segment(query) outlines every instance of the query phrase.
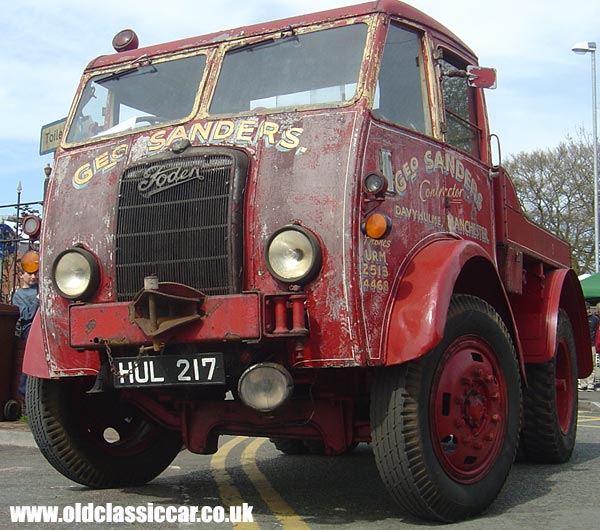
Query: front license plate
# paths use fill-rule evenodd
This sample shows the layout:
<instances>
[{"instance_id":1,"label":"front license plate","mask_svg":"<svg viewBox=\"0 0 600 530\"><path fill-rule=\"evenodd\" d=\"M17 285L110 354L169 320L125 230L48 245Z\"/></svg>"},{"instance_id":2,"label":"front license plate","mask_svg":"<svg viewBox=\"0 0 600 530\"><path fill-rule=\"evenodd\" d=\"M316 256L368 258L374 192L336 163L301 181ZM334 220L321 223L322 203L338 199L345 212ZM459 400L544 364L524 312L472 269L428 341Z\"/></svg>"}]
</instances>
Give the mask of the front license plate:
<instances>
[{"instance_id":1,"label":"front license plate","mask_svg":"<svg viewBox=\"0 0 600 530\"><path fill-rule=\"evenodd\" d=\"M113 375L114 386L118 388L129 387L152 387L157 386L223 384L225 380L225 373L222 353L210 353L205 354L167 355L162 356L144 357L140 359L134 357L114 358L114 364L121 376Z\"/></svg>"}]
</instances>

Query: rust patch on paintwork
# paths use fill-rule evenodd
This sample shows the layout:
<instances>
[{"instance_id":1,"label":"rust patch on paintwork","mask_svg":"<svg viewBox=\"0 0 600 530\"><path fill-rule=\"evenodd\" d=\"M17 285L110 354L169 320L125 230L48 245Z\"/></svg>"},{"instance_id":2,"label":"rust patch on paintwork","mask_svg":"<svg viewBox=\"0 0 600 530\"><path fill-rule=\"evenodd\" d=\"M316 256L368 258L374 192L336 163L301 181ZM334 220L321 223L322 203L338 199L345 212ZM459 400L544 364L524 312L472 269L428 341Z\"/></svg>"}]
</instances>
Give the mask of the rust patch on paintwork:
<instances>
[{"instance_id":1,"label":"rust patch on paintwork","mask_svg":"<svg viewBox=\"0 0 600 530\"><path fill-rule=\"evenodd\" d=\"M86 334L88 334L88 335L95 329L96 325L96 320L94 319L88 322L86 326Z\"/></svg>"}]
</instances>

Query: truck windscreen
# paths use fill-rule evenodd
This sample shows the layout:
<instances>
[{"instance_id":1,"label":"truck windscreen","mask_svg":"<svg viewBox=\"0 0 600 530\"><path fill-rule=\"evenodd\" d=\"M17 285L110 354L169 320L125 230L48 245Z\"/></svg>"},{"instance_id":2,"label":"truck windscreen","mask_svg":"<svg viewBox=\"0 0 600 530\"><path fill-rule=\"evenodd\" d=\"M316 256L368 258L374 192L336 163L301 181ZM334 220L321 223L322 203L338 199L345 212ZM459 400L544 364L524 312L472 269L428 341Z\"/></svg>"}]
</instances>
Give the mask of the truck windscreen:
<instances>
[{"instance_id":1,"label":"truck windscreen","mask_svg":"<svg viewBox=\"0 0 600 530\"><path fill-rule=\"evenodd\" d=\"M351 100L355 94L366 41L367 25L362 23L306 33L289 33L277 39L273 39L230 50L225 56L210 109L211 114L235 113L264 108L269 109L333 103Z\"/></svg>"},{"instance_id":2,"label":"truck windscreen","mask_svg":"<svg viewBox=\"0 0 600 530\"><path fill-rule=\"evenodd\" d=\"M81 142L94 138L127 130L185 118L192 112L206 63L206 55L198 55L159 62L144 62L126 67L111 73L105 73L90 78L84 89L67 136L67 142Z\"/></svg>"}]
</instances>

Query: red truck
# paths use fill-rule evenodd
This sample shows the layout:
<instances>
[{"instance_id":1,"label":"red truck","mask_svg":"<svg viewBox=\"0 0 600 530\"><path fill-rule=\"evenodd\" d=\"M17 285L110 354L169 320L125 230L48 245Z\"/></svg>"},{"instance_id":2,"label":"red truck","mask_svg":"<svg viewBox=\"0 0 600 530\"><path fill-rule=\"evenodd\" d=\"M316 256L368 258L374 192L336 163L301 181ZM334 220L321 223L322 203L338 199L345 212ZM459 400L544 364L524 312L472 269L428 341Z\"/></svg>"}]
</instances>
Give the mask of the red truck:
<instances>
[{"instance_id":1,"label":"red truck","mask_svg":"<svg viewBox=\"0 0 600 530\"><path fill-rule=\"evenodd\" d=\"M141 48L133 30L122 31L112 41L117 53L96 58L85 69L68 118L47 191L41 255L41 311L26 351L27 405L33 433L46 459L67 478L93 488L121 487L149 482L167 467L183 447L197 454L215 453L220 434L268 437L282 453L341 455L363 442L370 443L384 484L403 509L424 518L454 522L482 512L500 492L519 448L533 462L565 462L570 458L576 439L577 379L591 372L591 348L582 293L566 244L526 219L506 171L493 164L483 90L496 82L493 70L478 67L476 55L446 27L410 6L391 0L383 0Z\"/></svg>"}]
</instances>

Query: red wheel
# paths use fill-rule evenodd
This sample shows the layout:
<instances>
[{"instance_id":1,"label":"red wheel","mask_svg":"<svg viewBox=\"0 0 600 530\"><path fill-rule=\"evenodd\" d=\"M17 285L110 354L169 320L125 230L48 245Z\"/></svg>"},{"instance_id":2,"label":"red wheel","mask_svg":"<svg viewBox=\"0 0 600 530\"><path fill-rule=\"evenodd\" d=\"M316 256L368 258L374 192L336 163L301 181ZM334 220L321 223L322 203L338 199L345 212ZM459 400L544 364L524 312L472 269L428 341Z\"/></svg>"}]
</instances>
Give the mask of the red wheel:
<instances>
[{"instance_id":1,"label":"red wheel","mask_svg":"<svg viewBox=\"0 0 600 530\"><path fill-rule=\"evenodd\" d=\"M572 327L567 313L561 310L558 316L556 347L553 359L546 363L526 365L528 386L525 395L523 442L524 451L528 459L542 463L562 463L569 460L574 449L576 437L578 398L576 371L576 351Z\"/></svg>"},{"instance_id":2,"label":"red wheel","mask_svg":"<svg viewBox=\"0 0 600 530\"><path fill-rule=\"evenodd\" d=\"M456 340L443 354L433 380L430 412L433 447L439 461L448 475L458 482L467 484L475 482L486 476L493 467L503 443L503 436L507 419L507 385L494 353L486 343L478 337L467 337Z\"/></svg>"},{"instance_id":3,"label":"red wheel","mask_svg":"<svg viewBox=\"0 0 600 530\"><path fill-rule=\"evenodd\" d=\"M515 350L509 333L498 314L485 302L472 296L454 295L449 309L443 338L439 345L416 361L380 370L377 374L371 390L371 417L372 443L377 465L383 481L394 499L404 508L419 517L449 522L462 520L480 513L497 497L508 475L517 451L521 416L521 381Z\"/></svg>"},{"instance_id":4,"label":"red wheel","mask_svg":"<svg viewBox=\"0 0 600 530\"><path fill-rule=\"evenodd\" d=\"M557 345L554 363L555 367L554 374L554 384L556 396L556 408L558 425L562 435L566 435L574 428L576 428L576 414L578 402L575 350L572 329L565 333L559 333L557 337ZM561 320L567 319L568 323L563 324L564 328L570 327L570 322L565 314L561 314Z\"/></svg>"},{"instance_id":5,"label":"red wheel","mask_svg":"<svg viewBox=\"0 0 600 530\"><path fill-rule=\"evenodd\" d=\"M178 454L182 446L180 433L162 428L133 407L120 401L118 393L87 394L86 390L91 386L89 379L75 377L58 380L52 380L27 377L27 409L32 433L41 452L52 466L69 479L92 488L104 488L140 485L150 481L165 469Z\"/></svg>"}]
</instances>

